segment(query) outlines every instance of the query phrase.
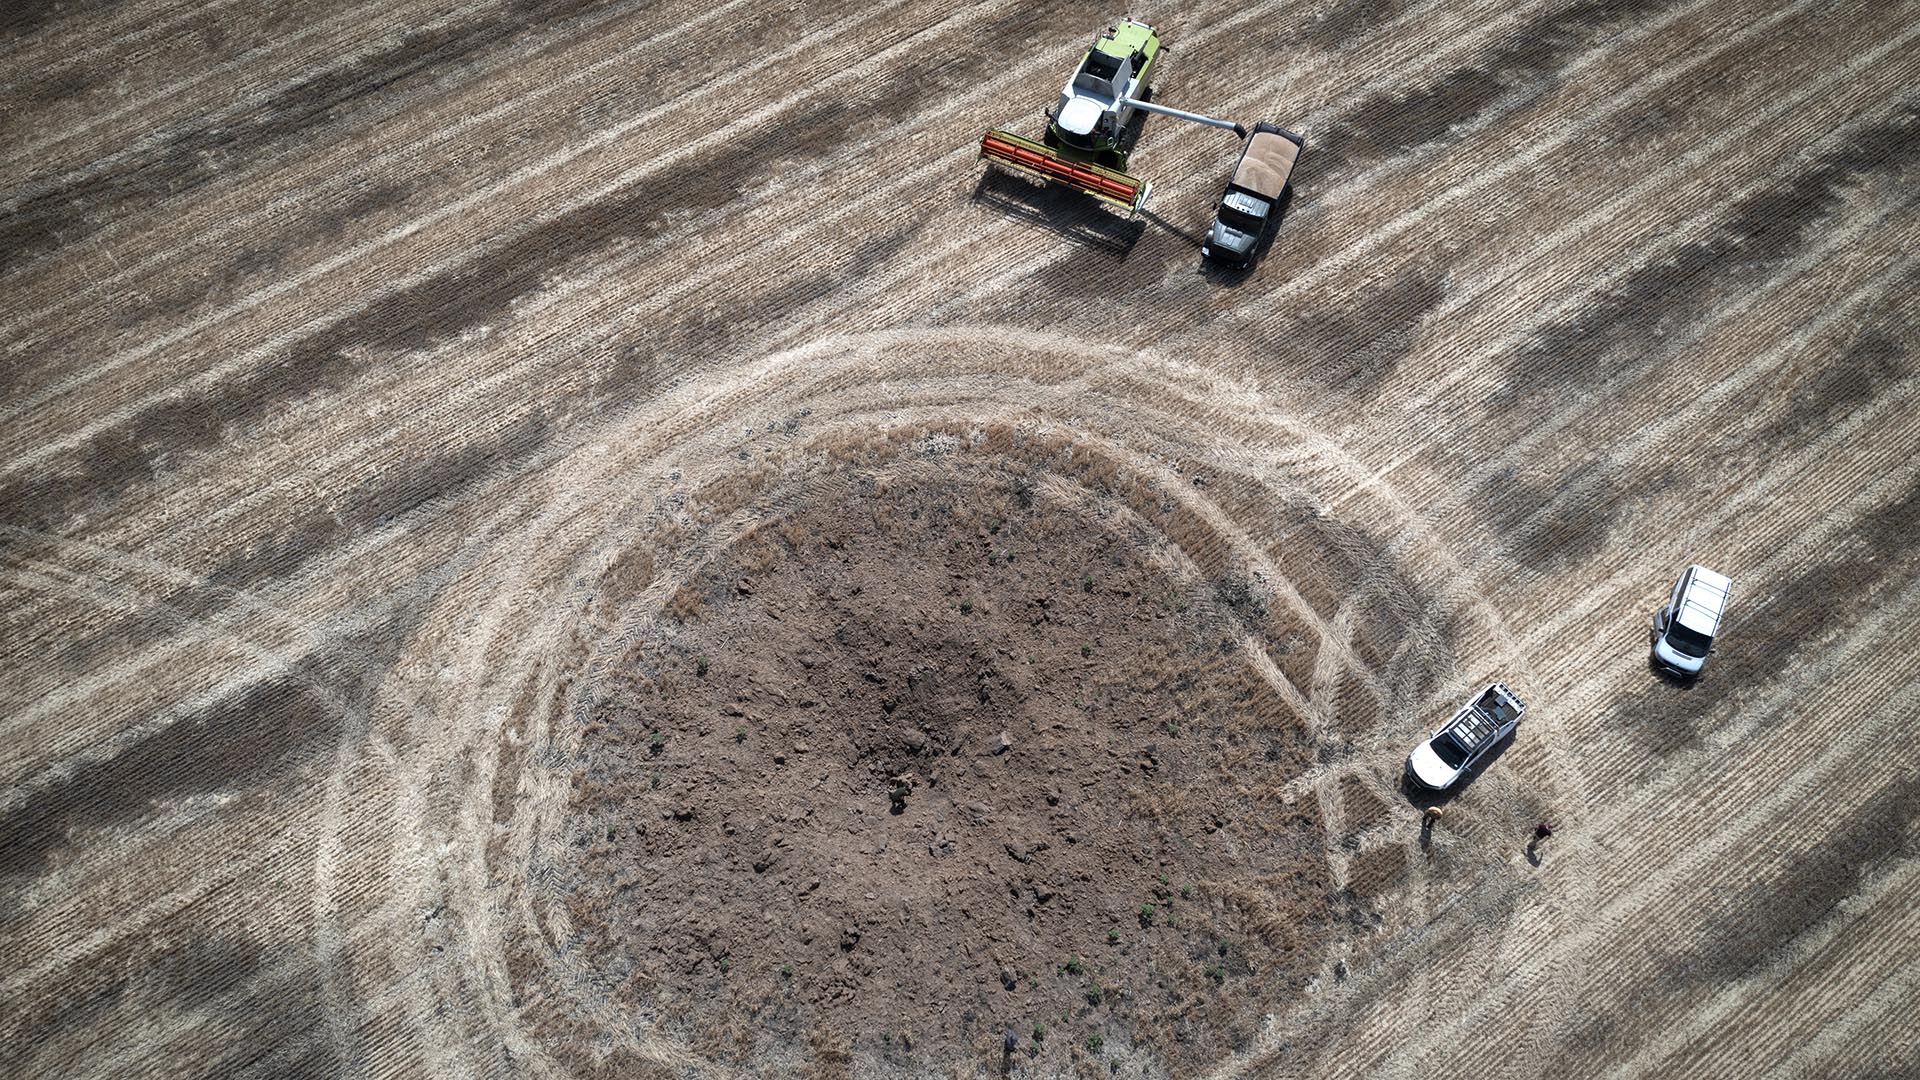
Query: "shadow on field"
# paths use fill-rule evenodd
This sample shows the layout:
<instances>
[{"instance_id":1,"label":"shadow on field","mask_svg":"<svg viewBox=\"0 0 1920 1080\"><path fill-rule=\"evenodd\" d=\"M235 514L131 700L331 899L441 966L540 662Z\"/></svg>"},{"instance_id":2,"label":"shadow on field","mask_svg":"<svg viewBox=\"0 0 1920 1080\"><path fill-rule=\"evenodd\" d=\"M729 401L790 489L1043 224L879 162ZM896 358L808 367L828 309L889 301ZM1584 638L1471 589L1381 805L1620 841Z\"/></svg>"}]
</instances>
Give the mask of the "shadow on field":
<instances>
[{"instance_id":1,"label":"shadow on field","mask_svg":"<svg viewBox=\"0 0 1920 1080\"><path fill-rule=\"evenodd\" d=\"M1126 218L1090 196L1045 181L1033 180L991 167L981 177L972 196L974 202L988 206L1013 219L1039 225L1076 244L1124 260L1146 230L1145 222Z\"/></svg>"},{"instance_id":2,"label":"shadow on field","mask_svg":"<svg viewBox=\"0 0 1920 1080\"><path fill-rule=\"evenodd\" d=\"M1142 208L1138 216L1148 223L1184 241L1197 251L1204 240L1204 233L1195 233L1179 228L1152 211Z\"/></svg>"}]
</instances>

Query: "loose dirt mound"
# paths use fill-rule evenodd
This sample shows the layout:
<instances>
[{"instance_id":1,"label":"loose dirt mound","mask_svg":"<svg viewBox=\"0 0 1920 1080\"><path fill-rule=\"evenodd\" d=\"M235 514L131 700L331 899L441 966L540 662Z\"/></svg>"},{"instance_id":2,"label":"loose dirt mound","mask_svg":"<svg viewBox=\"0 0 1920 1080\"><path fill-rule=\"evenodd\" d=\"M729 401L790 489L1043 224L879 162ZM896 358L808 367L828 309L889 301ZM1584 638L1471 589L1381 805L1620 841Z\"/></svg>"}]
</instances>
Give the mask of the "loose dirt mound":
<instances>
[{"instance_id":1,"label":"loose dirt mound","mask_svg":"<svg viewBox=\"0 0 1920 1080\"><path fill-rule=\"evenodd\" d=\"M631 652L593 708L573 807L576 850L569 903L576 933L627 977L616 998L685 1025L690 1035L746 1060L754 1037L805 1035L825 1061L852 1050L904 1065L988 1057L1012 1029L1022 1055L1061 1054L1073 1045L1138 1046L1185 1074L1250 1037L1261 1013L1305 982L1343 902L1331 888L1316 804L1280 805L1276 791L1304 769L1312 749L1305 729L1244 663L1210 590L1181 584L1086 492L1009 466L934 459L911 476L855 474L857 496L811 506L758 529L674 597L661 630Z\"/></svg>"}]
</instances>

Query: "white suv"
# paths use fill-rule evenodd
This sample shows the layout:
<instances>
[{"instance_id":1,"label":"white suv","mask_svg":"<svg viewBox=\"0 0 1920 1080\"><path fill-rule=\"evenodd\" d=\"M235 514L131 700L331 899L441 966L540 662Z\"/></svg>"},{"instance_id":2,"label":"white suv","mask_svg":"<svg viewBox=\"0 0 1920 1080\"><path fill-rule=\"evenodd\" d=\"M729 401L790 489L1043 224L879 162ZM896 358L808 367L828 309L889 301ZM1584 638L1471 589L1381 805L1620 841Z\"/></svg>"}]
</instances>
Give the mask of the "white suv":
<instances>
[{"instance_id":1,"label":"white suv","mask_svg":"<svg viewBox=\"0 0 1920 1080\"><path fill-rule=\"evenodd\" d=\"M1437 791L1447 789L1484 757L1488 751L1516 729L1527 706L1505 685L1496 681L1485 688L1412 751L1406 763L1406 774L1419 785Z\"/></svg>"},{"instance_id":2,"label":"white suv","mask_svg":"<svg viewBox=\"0 0 1920 1080\"><path fill-rule=\"evenodd\" d=\"M1688 677L1699 674L1711 649L1730 596L1730 578L1695 563L1687 567L1675 582L1669 601L1655 613L1652 623L1652 660L1656 664Z\"/></svg>"}]
</instances>

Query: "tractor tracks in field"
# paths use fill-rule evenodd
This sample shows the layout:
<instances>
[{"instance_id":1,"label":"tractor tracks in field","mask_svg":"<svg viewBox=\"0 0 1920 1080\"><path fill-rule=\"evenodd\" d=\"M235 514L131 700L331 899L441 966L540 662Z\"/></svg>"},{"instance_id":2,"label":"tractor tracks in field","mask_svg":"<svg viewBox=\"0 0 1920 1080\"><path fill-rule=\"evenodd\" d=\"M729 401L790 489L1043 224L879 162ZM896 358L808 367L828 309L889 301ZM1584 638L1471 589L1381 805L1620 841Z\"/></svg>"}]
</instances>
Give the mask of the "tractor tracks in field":
<instances>
[{"instance_id":1,"label":"tractor tracks in field","mask_svg":"<svg viewBox=\"0 0 1920 1080\"><path fill-rule=\"evenodd\" d=\"M971 332L919 332L819 342L795 356L770 358L766 365L789 376L775 381L767 371L740 373L732 386L705 388L676 420L651 409L634 417L636 441L617 439L580 448L573 463L552 469L565 485L548 493L547 510L500 556L510 575L482 593L463 589L464 603L486 598L487 613L475 617L452 610L431 623L461 629L459 643L425 633L416 644L428 653L451 647L467 656L454 669L481 687L452 707L458 715L514 724L525 739L534 716L562 717L559 675L547 657L580 654L579 646L560 643L579 634L596 575L627 561L618 544L634 550L656 530L669 529L671 563L649 556L650 577L635 604L662 604L685 576L766 515L764 505L830 496L816 481L758 480L763 495L706 526L694 525L694 504L681 504L644 477L674 473L672 492L721 488L730 474L760 470L758 454L736 461L737 429L767 430L783 417L802 416L806 432L909 430L950 417L989 426L999 417L1052 430L1126 463L1125 469L1162 494L1185 490L1151 448L1164 434L1144 421L1145 400L1097 406L1106 366L1138 359L1100 346L1077 358L1078 347L1067 341L1065 370L1020 378L1032 361L971 355ZM462 815L470 829L467 897L479 903L478 882L498 879L499 870L486 871L492 765L479 764ZM566 792L549 781L533 796L522 779L515 828L554 828ZM468 722L450 727L427 757L492 753L499 740ZM1057 409L1071 416L1104 415L1102 439L1086 444L1089 431L1046 418ZM1343 667L1362 665L1330 630L1322 630L1327 662ZM944 375L928 368L927 357L952 349L966 359ZM1244 539L1228 544L1238 559L1259 558ZM544 923L545 900L523 910L534 926ZM531 858L536 849L523 840L511 848L514 859ZM1203 433L1189 429L1176 441L1205 446ZM517 698L533 708L502 714L501 703ZM595 647L609 657L625 651L619 640ZM472 991L478 999L495 1000L503 990ZM597 663L584 660L575 681L595 669ZM508 654L493 651L493 641L511 642ZM498 979L505 968L490 960L485 966ZM605 625L606 614L594 614L585 625ZM546 739L570 737L547 725ZM611 520L629 523L624 530L608 531ZM576 681L570 699L588 692ZM522 759L547 752L523 748ZM433 828L428 817L411 828ZM611 500L594 493L624 492Z\"/></svg>"}]
</instances>

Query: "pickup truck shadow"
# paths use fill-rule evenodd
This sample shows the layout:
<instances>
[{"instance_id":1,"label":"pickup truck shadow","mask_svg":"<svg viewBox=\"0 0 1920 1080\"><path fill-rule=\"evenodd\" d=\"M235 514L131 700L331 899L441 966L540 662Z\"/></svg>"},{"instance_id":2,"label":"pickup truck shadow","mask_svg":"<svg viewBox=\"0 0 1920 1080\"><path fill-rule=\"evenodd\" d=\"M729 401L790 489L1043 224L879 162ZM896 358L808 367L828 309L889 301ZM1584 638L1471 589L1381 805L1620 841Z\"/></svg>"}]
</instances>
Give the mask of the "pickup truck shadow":
<instances>
[{"instance_id":1,"label":"pickup truck shadow","mask_svg":"<svg viewBox=\"0 0 1920 1080\"><path fill-rule=\"evenodd\" d=\"M1032 180L991 166L980 178L971 199L1017 220L1038 225L1076 244L1124 260L1147 229L1145 222L1124 217L1091 196L1042 180Z\"/></svg>"},{"instance_id":2,"label":"pickup truck shadow","mask_svg":"<svg viewBox=\"0 0 1920 1080\"><path fill-rule=\"evenodd\" d=\"M1517 736L1517 728L1492 747L1485 756L1450 787L1443 791L1436 792L1425 788L1411 780L1403 769L1400 781L1401 792L1413 808L1423 811L1431 807L1444 805L1463 794L1478 778L1481 774L1501 757Z\"/></svg>"},{"instance_id":3,"label":"pickup truck shadow","mask_svg":"<svg viewBox=\"0 0 1920 1080\"><path fill-rule=\"evenodd\" d=\"M1260 242L1254 259L1246 268L1233 268L1203 259L1200 272L1210 283L1227 288L1236 287L1252 277L1259 264L1274 244L1279 243L1279 235L1284 228L1294 194L1293 184L1288 184L1282 191L1274 213L1274 221ZM1209 216L1207 228L1211 228L1213 219Z\"/></svg>"}]
</instances>

